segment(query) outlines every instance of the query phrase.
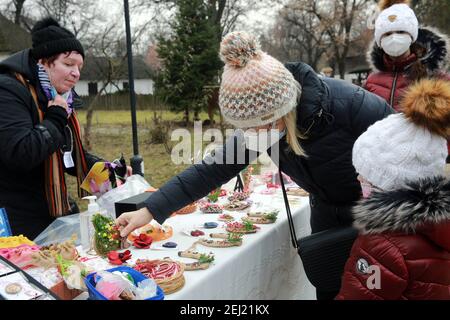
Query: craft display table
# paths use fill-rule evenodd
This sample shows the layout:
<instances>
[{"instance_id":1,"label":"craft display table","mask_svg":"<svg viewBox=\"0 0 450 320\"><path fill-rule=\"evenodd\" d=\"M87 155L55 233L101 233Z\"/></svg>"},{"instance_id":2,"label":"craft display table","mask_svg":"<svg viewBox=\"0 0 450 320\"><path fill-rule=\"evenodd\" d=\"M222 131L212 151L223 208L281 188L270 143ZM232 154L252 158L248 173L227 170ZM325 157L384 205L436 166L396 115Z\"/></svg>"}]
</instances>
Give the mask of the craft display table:
<instances>
[{"instance_id":1,"label":"craft display table","mask_svg":"<svg viewBox=\"0 0 450 320\"><path fill-rule=\"evenodd\" d=\"M186 282L182 289L172 294L166 295L165 300L180 299L230 300L263 299L315 299L315 290L306 277L301 261L291 243L287 218L280 188L275 194L269 195L253 193L250 198L253 202L253 208L270 206L279 210L278 219L274 224L264 225L259 225L261 229L255 234L244 235L242 245L238 247L224 248L213 248L197 245L197 250L202 253L214 253L216 261L206 270L188 271L184 272ZM177 250L168 250L140 249L130 248L133 258L127 262L131 264L138 259L160 259L168 257L174 260L188 263L195 262L191 259L178 257L178 252L188 249L198 239L187 235L182 230L202 225L206 222L218 222L218 214L203 214L198 209L195 213L184 215L177 215L169 219L165 223L173 228L173 236L167 241L176 242L178 246ZM289 196L294 221L298 238L310 234L309 218L310 212L308 201L308 197L299 197ZM226 231L217 229L201 229L207 234ZM245 212L232 212L238 220L245 215ZM76 299L86 299L88 295L82 295Z\"/></svg>"}]
</instances>

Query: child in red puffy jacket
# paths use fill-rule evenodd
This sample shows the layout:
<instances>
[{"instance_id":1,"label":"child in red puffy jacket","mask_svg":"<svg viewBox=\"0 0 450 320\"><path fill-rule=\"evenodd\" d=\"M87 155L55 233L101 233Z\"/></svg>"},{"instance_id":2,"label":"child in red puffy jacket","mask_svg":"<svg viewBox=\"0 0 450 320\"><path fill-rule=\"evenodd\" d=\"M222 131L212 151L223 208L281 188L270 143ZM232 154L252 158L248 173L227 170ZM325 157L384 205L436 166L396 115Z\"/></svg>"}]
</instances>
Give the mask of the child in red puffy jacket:
<instances>
[{"instance_id":1,"label":"child in red puffy jacket","mask_svg":"<svg viewBox=\"0 0 450 320\"><path fill-rule=\"evenodd\" d=\"M363 198L354 209L355 227L359 229L360 234L353 246L350 257L346 264L338 300L348 299L381 300L416 299L450 299L450 181L445 176L445 161L448 154L446 143L450 130L450 82L442 80L422 80L408 89L401 103L404 113L392 115L376 123L356 140L353 150L353 163L358 173L363 191Z\"/></svg>"}]
</instances>

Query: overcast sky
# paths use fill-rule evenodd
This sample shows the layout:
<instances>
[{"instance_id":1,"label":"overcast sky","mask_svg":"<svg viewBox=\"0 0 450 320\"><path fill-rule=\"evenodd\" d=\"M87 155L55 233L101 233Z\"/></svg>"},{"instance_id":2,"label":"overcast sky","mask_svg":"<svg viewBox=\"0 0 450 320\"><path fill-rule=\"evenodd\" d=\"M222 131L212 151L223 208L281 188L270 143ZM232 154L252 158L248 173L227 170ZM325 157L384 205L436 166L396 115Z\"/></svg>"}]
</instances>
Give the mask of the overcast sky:
<instances>
[{"instance_id":1,"label":"overcast sky","mask_svg":"<svg viewBox=\"0 0 450 320\"><path fill-rule=\"evenodd\" d=\"M246 16L241 19L238 24L238 28L254 28L258 30L261 29L266 29L272 26L274 18L277 12L282 6L282 1L273 0L271 4L266 9L262 9L257 11L253 10L247 13ZM123 15L123 0L98 0L102 7L107 8L107 10L105 10L105 14L110 16L119 15ZM131 16L132 22L137 22L141 19L146 19L143 15L139 17L135 16Z\"/></svg>"}]
</instances>

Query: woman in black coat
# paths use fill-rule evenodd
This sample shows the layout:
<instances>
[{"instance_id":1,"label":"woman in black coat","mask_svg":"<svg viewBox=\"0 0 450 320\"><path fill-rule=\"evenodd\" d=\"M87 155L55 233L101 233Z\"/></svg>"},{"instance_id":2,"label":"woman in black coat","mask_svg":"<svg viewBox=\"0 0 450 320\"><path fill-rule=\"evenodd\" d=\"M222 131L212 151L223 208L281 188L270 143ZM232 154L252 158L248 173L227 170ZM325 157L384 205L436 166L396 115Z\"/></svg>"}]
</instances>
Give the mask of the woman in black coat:
<instances>
[{"instance_id":1,"label":"woman in black coat","mask_svg":"<svg viewBox=\"0 0 450 320\"><path fill-rule=\"evenodd\" d=\"M64 176L65 172L77 177L78 183L82 182L88 171L99 158L85 152L81 142L80 127L73 108L74 94L72 90L79 79L84 60L84 51L81 44L72 33L61 27L54 19L48 18L37 23L32 31L33 47L15 54L0 63L0 208L5 208L14 235L22 234L33 240L56 218L71 213Z\"/></svg>"},{"instance_id":2,"label":"woman in black coat","mask_svg":"<svg viewBox=\"0 0 450 320\"><path fill-rule=\"evenodd\" d=\"M253 37L243 32L235 32L226 36L221 45L221 58L226 63L222 79L219 102L222 114L227 121L239 128L252 128L258 130L276 128L281 132L276 141L267 151L275 159L282 171L288 175L300 186L310 193L312 233L340 226L349 226L353 220L349 208L360 198L361 190L352 161L352 148L355 141L370 125L393 112L387 103L380 98L358 87L340 80L318 77L311 67L303 63L290 63L285 66L262 51ZM161 223L173 212L196 200L238 175L260 153L250 151L245 138L237 134L221 148L217 150L213 158L205 159L202 164L195 165L170 180L146 201L146 207L135 212L123 213L116 222L123 227L122 236L154 219ZM319 298L333 298L337 293L318 293ZM246 161L236 161L242 157L243 152Z\"/></svg>"}]
</instances>

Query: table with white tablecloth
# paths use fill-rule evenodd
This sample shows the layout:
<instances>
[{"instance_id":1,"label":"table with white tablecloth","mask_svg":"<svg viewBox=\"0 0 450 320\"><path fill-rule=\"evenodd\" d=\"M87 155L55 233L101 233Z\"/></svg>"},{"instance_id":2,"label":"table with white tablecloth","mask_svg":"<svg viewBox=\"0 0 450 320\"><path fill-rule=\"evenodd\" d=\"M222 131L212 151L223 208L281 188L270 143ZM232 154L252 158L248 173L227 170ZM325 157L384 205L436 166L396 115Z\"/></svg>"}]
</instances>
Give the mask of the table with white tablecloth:
<instances>
[{"instance_id":1,"label":"table with white tablecloth","mask_svg":"<svg viewBox=\"0 0 450 320\"><path fill-rule=\"evenodd\" d=\"M257 233L244 236L242 246L227 248L213 248L197 245L197 250L201 253L214 253L215 261L207 270L188 271L184 272L186 282L183 288L176 292L165 297L166 300L261 300L294 299L308 300L315 299L315 290L307 278L300 259L291 242L287 217L281 191L279 188L275 194L266 194L253 193L250 198L253 202L252 212L255 208L263 208L268 206L279 210L278 219L274 224L264 225L259 225L261 229ZM176 250L143 250L131 248L132 258L128 263L132 264L138 259L160 259L168 257L174 260L189 263L195 260L178 257L178 251L187 250L198 239L187 235L183 231L189 228L202 225L206 222L217 222L218 215L212 214L203 214L198 209L195 213L184 215L177 215L166 220L165 224L173 227L173 236L166 241L176 242L179 246ZM298 239L311 233L309 221L310 213L308 197L289 196L294 223ZM206 234L210 233L225 232L225 230L211 229L202 229ZM247 214L244 212L234 212L233 214L238 220Z\"/></svg>"},{"instance_id":2,"label":"table with white tablecloth","mask_svg":"<svg viewBox=\"0 0 450 320\"><path fill-rule=\"evenodd\" d=\"M212 251L215 255L215 263L207 270L185 272L186 284L181 290L166 297L166 299L243 299L315 299L315 293L314 288L307 279L300 259L290 240L289 227L281 192L279 189L276 194L268 195L253 193L251 197L255 205L269 205L280 210L276 223L269 225L260 225L261 229L255 234L245 235L242 246L229 248L211 248L197 245L198 251L208 253ZM169 240L177 242L182 250L186 250L196 240L180 232L187 227L198 225L211 221L217 221L217 215L209 215L198 212L188 215L178 215L167 220L167 224L174 228L174 236ZM290 199L297 236L301 237L310 234L309 218L310 212L307 197L289 197ZM133 260L139 258L157 258L170 257L176 260L189 262L193 260L178 258L177 252L137 250L133 249ZM233 213L237 217L242 217L246 213Z\"/></svg>"}]
</instances>

